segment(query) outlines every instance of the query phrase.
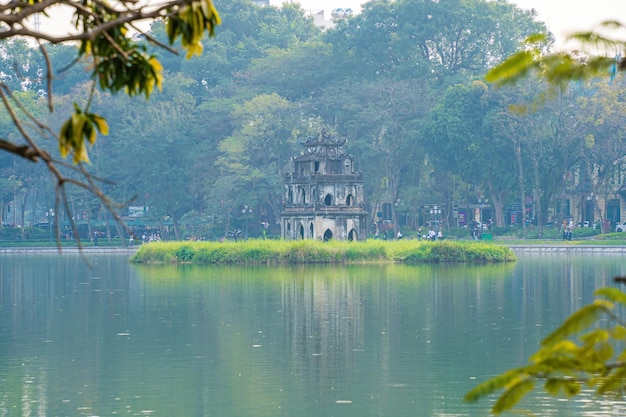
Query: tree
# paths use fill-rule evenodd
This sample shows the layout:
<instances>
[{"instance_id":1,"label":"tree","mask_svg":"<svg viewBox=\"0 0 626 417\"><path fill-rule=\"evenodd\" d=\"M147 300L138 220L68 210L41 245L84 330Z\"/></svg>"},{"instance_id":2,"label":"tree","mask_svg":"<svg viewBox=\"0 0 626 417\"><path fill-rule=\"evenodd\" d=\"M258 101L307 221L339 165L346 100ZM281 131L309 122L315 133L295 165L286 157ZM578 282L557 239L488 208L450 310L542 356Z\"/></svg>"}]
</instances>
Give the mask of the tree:
<instances>
[{"instance_id":1,"label":"tree","mask_svg":"<svg viewBox=\"0 0 626 417\"><path fill-rule=\"evenodd\" d=\"M596 291L597 300L572 314L563 324L544 339L538 351L530 357L527 365L512 369L481 383L465 395L465 400L472 402L498 391L502 393L492 408L494 415L510 410L540 382L547 393L554 396L573 397L580 393L583 387L591 388L598 396L622 398L626 390L626 351L623 347L626 340L626 322L621 315L626 304L626 293L616 288L601 288ZM567 53L544 53L541 49L542 36L530 38L531 48L513 55L489 73L487 78L500 84L515 83L530 73L535 72L559 89L572 80L585 80L600 77L612 77L626 68L626 61L602 57L581 58ZM610 39L593 32L575 34L573 37L587 44L626 47L626 42ZM622 136L621 129L609 128L617 142L609 146L608 150L621 146ZM604 125L613 115L605 109L603 118L589 117L597 124ZM586 135L586 144L589 149L595 145L595 135ZM592 114L598 103L583 103L584 108ZM604 26L619 28L625 27L617 22L606 22ZM599 170L604 170L607 163L604 158L598 160ZM626 283L625 277L615 277L617 282ZM614 160L610 154L606 159Z\"/></svg>"},{"instance_id":2,"label":"tree","mask_svg":"<svg viewBox=\"0 0 626 417\"><path fill-rule=\"evenodd\" d=\"M153 56L162 64L167 80L190 79L196 82L178 84L184 91L186 106L179 107L158 98L178 96L167 92L152 96L148 104L138 107L126 94L110 95L111 90L93 89L90 82L96 79L86 58L74 62L81 48L72 45L48 43L44 45L54 69L52 86L54 113L47 112L47 61L28 44L10 45L29 70L16 70L12 60L0 53L0 65L12 74L34 80L20 85L28 85L28 101L41 120L43 113L52 132L60 132L65 116L76 112L74 102L84 114L98 114L106 119L111 134L88 150L93 163L62 166L63 174L77 182L81 177L80 167L87 169L103 192L116 201L128 202L136 195L144 201L148 175L153 179L160 173L153 166L164 163L159 184L176 192L180 205L162 212L176 211L180 217L185 209L203 213L218 200L211 199L217 175L230 175L231 171L213 169L220 154L219 145L247 133L231 115L236 105L251 101L257 96L276 94L287 100L302 121L319 119L349 140L346 147L364 174L370 200L401 201L400 205L420 206L426 199L445 203L458 181L442 181L451 177L449 169L427 157L425 145L434 139L424 134L423 123L434 99L442 96L449 82L466 84L500 57L510 54L528 34L544 28L533 16L502 1L412 0L371 2L361 14L338 24L336 29L320 33L299 6L256 7L247 0L217 3L225 23L216 28L217 38L201 40L203 55L193 60L184 60L169 51L183 51L183 45L175 41L170 47L166 19L153 20L149 31L134 38L138 44L146 42L146 56ZM161 211L161 200L172 193L150 192L150 204ZM55 143L48 147L42 142L43 149L60 159ZM173 140L174 125L184 126L184 135ZM98 180L102 177L117 183L115 188ZM98 202L89 202L88 206L101 213ZM19 131L1 131L19 139ZM12 124L0 116L0 124ZM166 142L177 149L169 151Z\"/></svg>"},{"instance_id":3,"label":"tree","mask_svg":"<svg viewBox=\"0 0 626 417\"><path fill-rule=\"evenodd\" d=\"M116 129L98 148L94 166L108 173L107 179L122 186L107 191L117 200L129 200L137 195L135 203L149 208L146 216L158 221L168 217L173 221L175 237L180 238L178 221L196 202L189 191L189 181L195 175L191 168L202 136L191 134L197 116L194 110L195 100L190 91L197 82L176 72L164 85L162 93L154 96L148 103L140 108L132 105L132 100L122 95L117 96L97 95L94 100L105 115L115 122Z\"/></svg>"},{"instance_id":4,"label":"tree","mask_svg":"<svg viewBox=\"0 0 626 417\"><path fill-rule=\"evenodd\" d=\"M282 49L274 48L269 50L266 57L254 60L249 69L250 78L245 81L246 87L257 90L261 88L263 92L272 91L290 100L301 100L311 97L318 98L319 91L327 85L336 77L336 68L329 59L331 46L320 41L312 41L295 45L288 49Z\"/></svg>"},{"instance_id":5,"label":"tree","mask_svg":"<svg viewBox=\"0 0 626 417\"><path fill-rule=\"evenodd\" d=\"M0 67L0 80L8 86L12 91L21 91L26 88L30 89L43 91L45 78L42 75L41 70L45 64L41 55L37 53L37 50L29 46L25 39L9 39L2 44L0 49L6 58L1 60Z\"/></svg>"},{"instance_id":6,"label":"tree","mask_svg":"<svg viewBox=\"0 0 626 417\"><path fill-rule=\"evenodd\" d=\"M449 87L439 103L431 110L430 119L426 127L427 134L431 139L429 144L430 158L436 166L454 173L472 185L478 187L478 191L486 191L495 208L495 222L497 226L504 226L504 203L508 193L514 187L515 177L511 167L515 165L515 155L506 139L510 133L499 130L499 119L509 103L506 96L495 91L482 82L476 81L469 85L457 85Z\"/></svg>"},{"instance_id":7,"label":"tree","mask_svg":"<svg viewBox=\"0 0 626 417\"><path fill-rule=\"evenodd\" d=\"M3 46L24 49L18 38L32 41L38 45L41 60L45 63L40 73L22 75L18 63L26 70L32 69L21 61L15 61L15 77L24 82L41 81L46 94L49 114L54 111L53 87L55 76L63 68L53 67L48 50L52 44L77 43L74 60L64 64L70 66L81 60L89 62L92 91L98 89L114 93L123 91L130 96L143 95L148 98L155 89L160 89L163 77L161 65L154 55L148 54L147 43L135 41L132 35L134 31L141 33L146 41L173 52L172 48L152 38L138 27L137 23L161 19L165 21L167 37L170 46L179 40L188 58L201 53L204 34L213 35L216 26L220 24L220 18L211 0L169 0L155 5L133 2L108 3L103 1L69 2L61 0L35 1L14 0L0 6L0 40L14 40ZM63 204L67 212L71 212L67 202L66 185L71 184L92 192L115 214L114 203L102 192L95 177L90 174L85 164L89 162L87 147L94 144L98 134L108 134L108 124L102 116L91 112L89 100L81 105L75 104L73 110L58 131L44 124L38 116L28 111L16 93L19 87L12 78L13 83L0 82L0 100L19 132L19 140L0 136L0 149L33 162L42 161L56 183L57 205ZM70 8L72 15L71 24L75 30L66 34L54 35L38 29L38 25L31 25L29 20L52 15L57 7ZM41 140L51 137L58 146L57 154L41 146ZM65 175L63 166L80 175L77 177ZM72 165L64 160L67 156L72 156ZM27 124L35 125L33 131L26 128Z\"/></svg>"},{"instance_id":8,"label":"tree","mask_svg":"<svg viewBox=\"0 0 626 417\"><path fill-rule=\"evenodd\" d=\"M533 33L546 31L545 26L535 21L535 14L531 11L524 11L505 1L461 0L403 0L399 1L373 1L365 4L361 14L338 24L336 29L329 31L326 38L333 46L346 74L367 78L377 78L383 75L405 78L416 76L438 80L464 73L483 73L492 66L517 50L517 43Z\"/></svg>"},{"instance_id":9,"label":"tree","mask_svg":"<svg viewBox=\"0 0 626 417\"><path fill-rule=\"evenodd\" d=\"M591 85L594 93L580 98L579 102L580 114L579 123L584 133L581 138L582 143L578 169L585 172L584 178L589 179L586 189L580 188L579 193L582 201L593 201L595 210L601 219L615 220L615 213L608 213L602 210L595 197L602 195L607 202L614 192L613 182L619 177L620 163L626 154L626 132L624 126L624 114L626 114L626 104L624 100L624 89L626 82L625 78L621 77L609 83L602 80ZM607 233L612 230L602 230Z\"/></svg>"},{"instance_id":10,"label":"tree","mask_svg":"<svg viewBox=\"0 0 626 417\"><path fill-rule=\"evenodd\" d=\"M218 28L218 35L215 39L205 40L203 55L196 59L180 62L180 70L197 81L201 85L213 90L217 87L228 88L235 82L246 81L249 74L249 67L252 61L264 57L268 49L286 50L297 44L307 42L320 32L297 4L284 4L282 8L256 6L247 0L231 0L220 5L220 14L225 22Z\"/></svg>"},{"instance_id":11,"label":"tree","mask_svg":"<svg viewBox=\"0 0 626 417\"><path fill-rule=\"evenodd\" d=\"M232 133L219 144L220 154L215 165L221 173L224 183L235 184L225 195L219 187L208 193L214 201L221 201L231 212L243 205L254 205L259 209L263 206L268 217L262 220L275 220L279 218L284 175L289 167L289 162L298 149L295 145L297 137L306 135L308 120L303 120L298 108L285 99L275 94L257 96L251 100L235 107L230 117L239 124Z\"/></svg>"},{"instance_id":12,"label":"tree","mask_svg":"<svg viewBox=\"0 0 626 417\"><path fill-rule=\"evenodd\" d=\"M410 80L398 80L382 77L374 81L347 84L342 86L332 85L324 90L316 102L323 120L333 120L337 130L346 134L349 139L346 150L354 153L359 168L371 173L365 180L373 201L392 203L395 208L402 210L402 201L407 202L413 198L409 191L418 186L421 179L425 158L423 139L418 124L425 116L431 104L429 99L427 83L420 79ZM397 211L393 210L391 214L396 234L398 225ZM408 192L401 192L404 186Z\"/></svg>"}]
</instances>

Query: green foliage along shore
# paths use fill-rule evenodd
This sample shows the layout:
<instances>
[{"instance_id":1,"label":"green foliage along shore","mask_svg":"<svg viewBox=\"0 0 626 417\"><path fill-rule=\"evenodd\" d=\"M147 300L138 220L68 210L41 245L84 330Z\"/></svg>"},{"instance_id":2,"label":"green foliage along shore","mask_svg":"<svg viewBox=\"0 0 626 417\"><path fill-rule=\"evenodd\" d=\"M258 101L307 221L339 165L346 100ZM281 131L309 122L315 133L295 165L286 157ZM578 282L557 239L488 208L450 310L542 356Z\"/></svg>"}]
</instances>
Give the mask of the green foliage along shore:
<instances>
[{"instance_id":1,"label":"green foliage along shore","mask_svg":"<svg viewBox=\"0 0 626 417\"><path fill-rule=\"evenodd\" d=\"M210 242L194 241L156 242L142 245L130 261L136 263L182 263L205 264L286 264L319 263L382 262L426 263L449 262L506 262L516 260L511 248L488 243L464 241L451 241L431 242L411 240L391 241L370 240L365 242L343 242L335 241L323 243L310 240L290 241L268 240L250 240L237 242Z\"/></svg>"}]
</instances>

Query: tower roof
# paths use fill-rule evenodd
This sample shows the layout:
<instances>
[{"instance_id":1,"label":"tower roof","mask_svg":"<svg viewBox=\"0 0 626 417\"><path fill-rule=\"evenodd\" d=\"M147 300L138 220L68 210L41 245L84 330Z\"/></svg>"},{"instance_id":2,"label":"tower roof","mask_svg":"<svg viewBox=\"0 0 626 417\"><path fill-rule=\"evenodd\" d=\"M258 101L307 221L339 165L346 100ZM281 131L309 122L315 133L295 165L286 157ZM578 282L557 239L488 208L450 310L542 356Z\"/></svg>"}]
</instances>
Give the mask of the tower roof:
<instances>
[{"instance_id":1,"label":"tower roof","mask_svg":"<svg viewBox=\"0 0 626 417\"><path fill-rule=\"evenodd\" d=\"M336 158L340 157L344 155L341 148L346 142L346 138L339 137L338 135L333 135L329 134L323 129L318 136L308 136L305 140L300 139L299 142L306 150L306 154L296 159L310 159L311 157Z\"/></svg>"}]
</instances>

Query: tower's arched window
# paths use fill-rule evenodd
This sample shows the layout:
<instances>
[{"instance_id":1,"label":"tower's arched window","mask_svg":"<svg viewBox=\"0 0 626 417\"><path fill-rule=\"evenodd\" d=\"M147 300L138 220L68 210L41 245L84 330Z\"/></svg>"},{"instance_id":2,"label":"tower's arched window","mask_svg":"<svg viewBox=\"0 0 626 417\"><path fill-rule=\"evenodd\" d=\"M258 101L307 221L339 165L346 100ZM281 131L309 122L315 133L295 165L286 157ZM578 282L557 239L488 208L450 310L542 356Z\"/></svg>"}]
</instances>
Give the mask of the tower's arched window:
<instances>
[{"instance_id":1,"label":"tower's arched window","mask_svg":"<svg viewBox=\"0 0 626 417\"><path fill-rule=\"evenodd\" d=\"M314 227L313 222L311 222L309 227L310 235L311 238L314 238Z\"/></svg>"},{"instance_id":2,"label":"tower's arched window","mask_svg":"<svg viewBox=\"0 0 626 417\"><path fill-rule=\"evenodd\" d=\"M301 203L302 205L306 204L306 192L304 188L303 187L300 191Z\"/></svg>"},{"instance_id":3,"label":"tower's arched window","mask_svg":"<svg viewBox=\"0 0 626 417\"><path fill-rule=\"evenodd\" d=\"M329 241L333 238L333 234L331 230L329 229L327 229L324 234L324 241Z\"/></svg>"},{"instance_id":4,"label":"tower's arched window","mask_svg":"<svg viewBox=\"0 0 626 417\"><path fill-rule=\"evenodd\" d=\"M354 196L352 194L348 194L346 198L346 206L352 206L354 203Z\"/></svg>"},{"instance_id":5,"label":"tower's arched window","mask_svg":"<svg viewBox=\"0 0 626 417\"><path fill-rule=\"evenodd\" d=\"M332 202L333 198L331 194L327 194L324 200L325 205L328 206L332 205Z\"/></svg>"}]
</instances>

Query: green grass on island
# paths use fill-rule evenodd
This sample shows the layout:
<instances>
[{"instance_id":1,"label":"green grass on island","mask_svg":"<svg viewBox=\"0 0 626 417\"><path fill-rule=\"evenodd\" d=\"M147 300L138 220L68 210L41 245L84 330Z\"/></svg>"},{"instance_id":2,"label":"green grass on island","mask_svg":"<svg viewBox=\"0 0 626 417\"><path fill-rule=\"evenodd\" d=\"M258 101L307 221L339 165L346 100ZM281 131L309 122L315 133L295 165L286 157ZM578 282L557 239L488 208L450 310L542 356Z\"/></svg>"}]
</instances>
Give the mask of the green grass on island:
<instances>
[{"instance_id":1,"label":"green grass on island","mask_svg":"<svg viewBox=\"0 0 626 417\"><path fill-rule=\"evenodd\" d=\"M515 261L515 256L511 249L505 246L490 243L467 241L443 241L437 242L410 240L391 241L371 240L363 242L342 242L338 241L324 242L309 240L290 241L270 240L249 240L240 242L180 241L156 242L142 245L130 260L135 263L181 263L204 264L270 264L343 263L390 262L419 263L461 262L478 263Z\"/></svg>"}]
</instances>

